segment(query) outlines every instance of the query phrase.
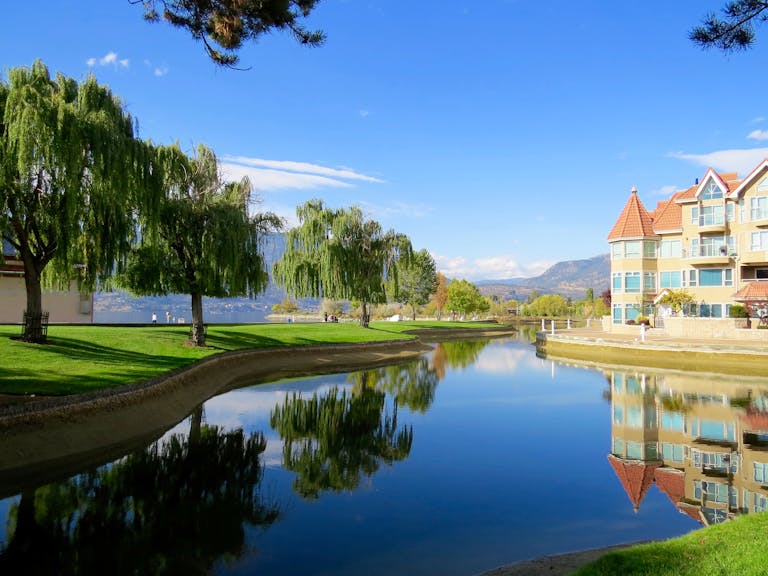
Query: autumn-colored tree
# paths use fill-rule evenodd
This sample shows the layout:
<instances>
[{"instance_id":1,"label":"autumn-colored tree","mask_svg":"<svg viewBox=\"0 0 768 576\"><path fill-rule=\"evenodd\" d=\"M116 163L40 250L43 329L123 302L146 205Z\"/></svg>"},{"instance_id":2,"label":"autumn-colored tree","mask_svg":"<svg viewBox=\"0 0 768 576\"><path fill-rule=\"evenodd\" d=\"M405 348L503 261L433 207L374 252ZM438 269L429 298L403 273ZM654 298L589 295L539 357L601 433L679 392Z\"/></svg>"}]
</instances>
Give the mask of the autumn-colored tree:
<instances>
[{"instance_id":1,"label":"autumn-colored tree","mask_svg":"<svg viewBox=\"0 0 768 576\"><path fill-rule=\"evenodd\" d=\"M434 306L436 312L436 316L439 321L442 317L442 314L448 300L448 295L447 278L440 272L436 272L436 284L435 291L432 297L431 301Z\"/></svg>"}]
</instances>

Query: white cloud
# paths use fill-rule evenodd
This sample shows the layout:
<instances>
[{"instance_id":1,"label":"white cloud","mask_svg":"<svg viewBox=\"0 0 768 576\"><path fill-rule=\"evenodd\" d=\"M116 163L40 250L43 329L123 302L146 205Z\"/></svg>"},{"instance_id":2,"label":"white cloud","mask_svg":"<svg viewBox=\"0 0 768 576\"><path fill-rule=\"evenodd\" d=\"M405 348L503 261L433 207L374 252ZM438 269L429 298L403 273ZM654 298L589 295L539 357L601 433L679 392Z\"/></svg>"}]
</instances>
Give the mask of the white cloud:
<instances>
[{"instance_id":1,"label":"white cloud","mask_svg":"<svg viewBox=\"0 0 768 576\"><path fill-rule=\"evenodd\" d=\"M469 260L461 256L451 257L433 254L438 270L448 278L474 280L496 280L520 277L528 277L537 276L553 265L555 261L539 261L521 265L514 257L505 255L481 258Z\"/></svg>"},{"instance_id":2,"label":"white cloud","mask_svg":"<svg viewBox=\"0 0 768 576\"><path fill-rule=\"evenodd\" d=\"M341 180L315 174L293 172L278 170L251 167L223 161L220 165L225 180L236 181L246 176L250 179L254 189L260 192L277 190L300 189L298 190L314 189L326 187L336 187L351 188L353 184Z\"/></svg>"},{"instance_id":3,"label":"white cloud","mask_svg":"<svg viewBox=\"0 0 768 576\"><path fill-rule=\"evenodd\" d=\"M730 171L735 171L742 175L747 174L768 155L768 148L756 148L752 149L736 149L716 151L705 154L688 154L681 152L670 153L666 156L688 161L703 167L711 167L716 170L725 172Z\"/></svg>"},{"instance_id":4,"label":"white cloud","mask_svg":"<svg viewBox=\"0 0 768 576\"><path fill-rule=\"evenodd\" d=\"M417 218L421 218L432 212L432 208L422 204L411 204L403 202L396 202L388 206L369 203L369 202L362 201L356 203L364 213L368 214L373 218L377 220L384 220L401 217Z\"/></svg>"},{"instance_id":5,"label":"white cloud","mask_svg":"<svg viewBox=\"0 0 768 576\"><path fill-rule=\"evenodd\" d=\"M755 130L750 132L747 137L754 140L768 140L768 130Z\"/></svg>"},{"instance_id":6,"label":"white cloud","mask_svg":"<svg viewBox=\"0 0 768 576\"><path fill-rule=\"evenodd\" d=\"M89 67L102 66L109 66L125 68L129 68L129 58L119 59L117 52L109 51L107 54L100 58L91 57L86 62Z\"/></svg>"},{"instance_id":7,"label":"white cloud","mask_svg":"<svg viewBox=\"0 0 768 576\"><path fill-rule=\"evenodd\" d=\"M166 76L169 70L167 67L163 66L164 67L155 67L153 72L154 76L159 77Z\"/></svg>"},{"instance_id":8,"label":"white cloud","mask_svg":"<svg viewBox=\"0 0 768 576\"><path fill-rule=\"evenodd\" d=\"M291 161L283 161L271 160L238 156L224 156L222 159L224 164L236 164L244 167L263 168L281 172L288 174L309 175L315 175L327 177L334 181L357 180L374 183L380 183L385 182L378 178L366 175L347 168L332 168L310 163Z\"/></svg>"}]
</instances>

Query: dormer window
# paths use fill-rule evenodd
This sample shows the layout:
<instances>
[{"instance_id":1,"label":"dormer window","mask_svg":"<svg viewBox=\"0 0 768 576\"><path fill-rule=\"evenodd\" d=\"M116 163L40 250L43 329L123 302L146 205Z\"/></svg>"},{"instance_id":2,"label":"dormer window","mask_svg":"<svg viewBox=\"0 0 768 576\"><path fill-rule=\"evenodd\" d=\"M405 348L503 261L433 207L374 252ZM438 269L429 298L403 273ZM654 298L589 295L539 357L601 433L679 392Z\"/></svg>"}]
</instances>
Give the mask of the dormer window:
<instances>
[{"instance_id":1,"label":"dormer window","mask_svg":"<svg viewBox=\"0 0 768 576\"><path fill-rule=\"evenodd\" d=\"M702 200L706 200L723 199L723 193L722 189L718 186L714 180L710 179L706 187L702 190L700 198Z\"/></svg>"}]
</instances>

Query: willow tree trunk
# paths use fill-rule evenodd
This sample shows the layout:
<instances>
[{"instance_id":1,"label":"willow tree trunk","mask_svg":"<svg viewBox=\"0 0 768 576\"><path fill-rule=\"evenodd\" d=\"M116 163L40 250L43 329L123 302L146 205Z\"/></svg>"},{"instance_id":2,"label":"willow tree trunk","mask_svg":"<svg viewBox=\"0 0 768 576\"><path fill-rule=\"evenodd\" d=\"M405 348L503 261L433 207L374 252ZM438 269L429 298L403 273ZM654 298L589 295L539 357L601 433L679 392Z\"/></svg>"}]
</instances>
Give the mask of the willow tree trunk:
<instances>
[{"instance_id":1,"label":"willow tree trunk","mask_svg":"<svg viewBox=\"0 0 768 576\"><path fill-rule=\"evenodd\" d=\"M368 306L366 302L362 301L361 303L361 307L360 326L366 328L368 327L370 318L369 319Z\"/></svg>"},{"instance_id":2,"label":"willow tree trunk","mask_svg":"<svg viewBox=\"0 0 768 576\"><path fill-rule=\"evenodd\" d=\"M24 264L24 272L27 306L23 318L24 323L22 340L29 342L41 343L46 341L46 337L47 329L44 329L42 302L41 277L37 269L31 256L28 258L23 258ZM44 326L47 328L47 318Z\"/></svg>"},{"instance_id":3,"label":"willow tree trunk","mask_svg":"<svg viewBox=\"0 0 768 576\"><path fill-rule=\"evenodd\" d=\"M203 415L203 405L201 404L193 410L190 416L189 447L196 446L200 444Z\"/></svg>"},{"instance_id":4,"label":"willow tree trunk","mask_svg":"<svg viewBox=\"0 0 768 576\"><path fill-rule=\"evenodd\" d=\"M203 316L202 293L191 293L192 316L191 335L190 340L197 346L205 346L205 327L203 321Z\"/></svg>"}]
</instances>

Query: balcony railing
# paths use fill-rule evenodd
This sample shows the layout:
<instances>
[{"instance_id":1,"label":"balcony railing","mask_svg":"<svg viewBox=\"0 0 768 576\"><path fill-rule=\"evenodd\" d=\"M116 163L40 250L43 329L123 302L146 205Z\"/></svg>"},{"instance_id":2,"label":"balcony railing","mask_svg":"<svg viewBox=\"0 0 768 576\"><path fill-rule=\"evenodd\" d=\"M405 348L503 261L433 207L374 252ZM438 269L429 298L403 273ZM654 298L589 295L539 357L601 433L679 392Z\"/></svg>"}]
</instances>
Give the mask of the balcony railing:
<instances>
[{"instance_id":1,"label":"balcony railing","mask_svg":"<svg viewBox=\"0 0 768 576\"><path fill-rule=\"evenodd\" d=\"M759 208L754 208L750 210L750 217L752 221L764 220L768 220L768 207L763 207Z\"/></svg>"},{"instance_id":2,"label":"balcony railing","mask_svg":"<svg viewBox=\"0 0 768 576\"><path fill-rule=\"evenodd\" d=\"M699 215L699 226L704 227L721 226L725 225L725 215L721 213L716 214L703 214Z\"/></svg>"}]
</instances>

